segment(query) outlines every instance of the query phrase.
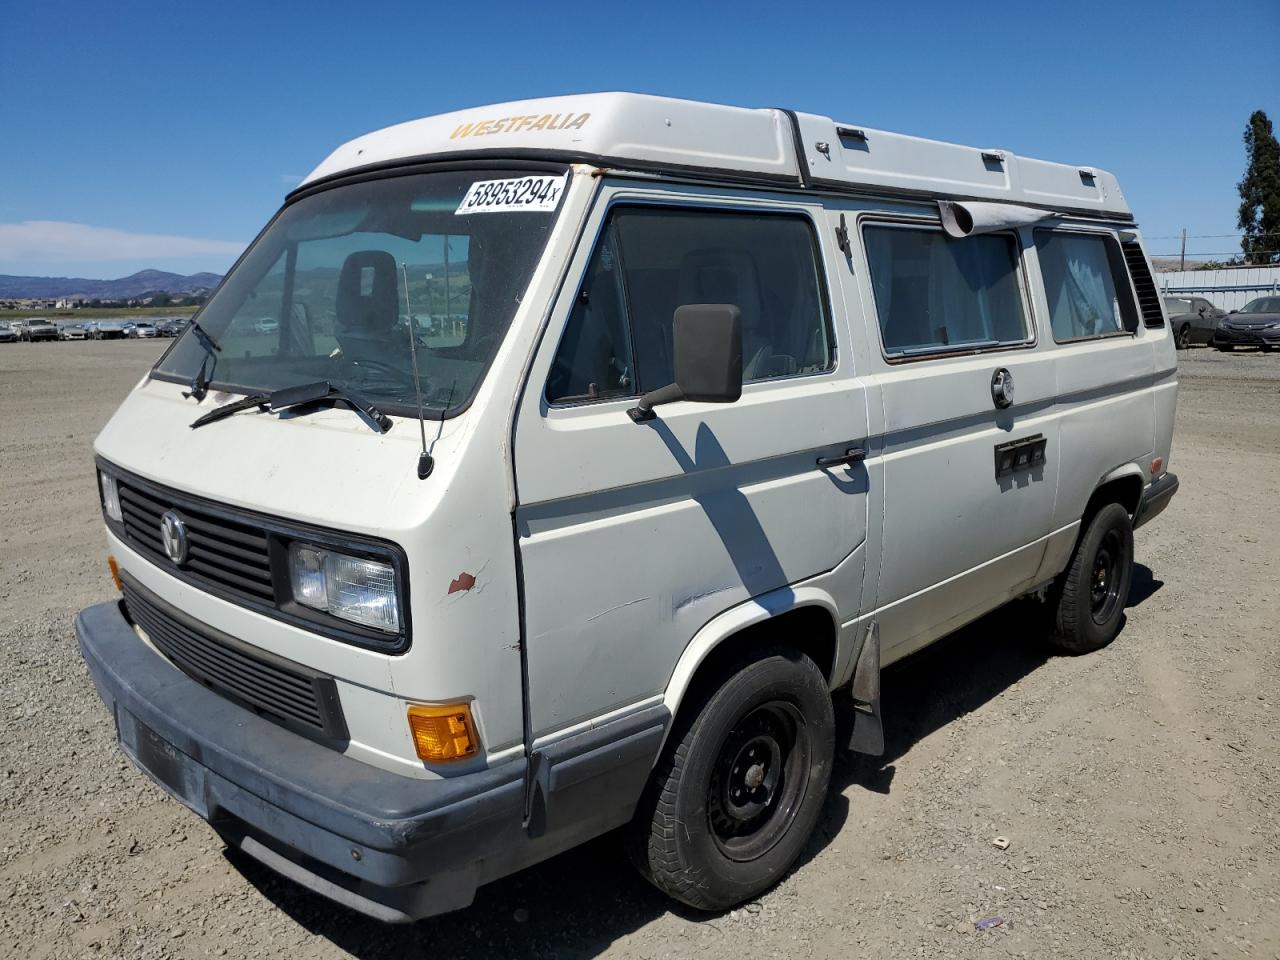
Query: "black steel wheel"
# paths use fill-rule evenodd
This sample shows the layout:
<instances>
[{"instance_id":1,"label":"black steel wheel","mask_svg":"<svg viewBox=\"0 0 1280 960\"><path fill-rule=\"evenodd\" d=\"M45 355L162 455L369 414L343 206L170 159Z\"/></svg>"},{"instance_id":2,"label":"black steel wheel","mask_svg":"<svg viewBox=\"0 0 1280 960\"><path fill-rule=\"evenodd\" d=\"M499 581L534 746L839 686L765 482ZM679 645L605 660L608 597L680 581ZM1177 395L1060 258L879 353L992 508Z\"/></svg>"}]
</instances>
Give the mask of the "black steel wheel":
<instances>
[{"instance_id":1,"label":"black steel wheel","mask_svg":"<svg viewBox=\"0 0 1280 960\"><path fill-rule=\"evenodd\" d=\"M1054 610L1054 628L1050 638L1051 644L1062 652L1076 654L1091 652L1109 644L1121 630L1133 573L1133 533L1129 514L1121 504L1112 503L1103 506L1089 521L1078 543L1070 565L1055 584L1050 594Z\"/></svg>"},{"instance_id":2,"label":"black steel wheel","mask_svg":"<svg viewBox=\"0 0 1280 960\"><path fill-rule=\"evenodd\" d=\"M632 859L647 878L668 895L700 910L721 910L755 897L779 881L799 856L820 815L829 781L834 747L834 722L831 698L823 674L808 656L780 647L762 653L726 672L722 683L683 709L632 823L628 846Z\"/></svg>"},{"instance_id":3,"label":"black steel wheel","mask_svg":"<svg viewBox=\"0 0 1280 960\"><path fill-rule=\"evenodd\" d=\"M708 817L715 842L725 857L742 862L756 858L774 847L791 826L803 798L811 763L811 745L805 720L794 705L779 700L757 707L732 730L721 748L708 789L707 804Z\"/></svg>"},{"instance_id":4,"label":"black steel wheel","mask_svg":"<svg viewBox=\"0 0 1280 960\"><path fill-rule=\"evenodd\" d=\"M1120 530L1114 527L1107 529L1094 555L1090 587L1090 613L1094 622L1101 625L1113 619L1117 606L1121 601L1118 590L1121 582L1121 569L1124 548Z\"/></svg>"}]
</instances>

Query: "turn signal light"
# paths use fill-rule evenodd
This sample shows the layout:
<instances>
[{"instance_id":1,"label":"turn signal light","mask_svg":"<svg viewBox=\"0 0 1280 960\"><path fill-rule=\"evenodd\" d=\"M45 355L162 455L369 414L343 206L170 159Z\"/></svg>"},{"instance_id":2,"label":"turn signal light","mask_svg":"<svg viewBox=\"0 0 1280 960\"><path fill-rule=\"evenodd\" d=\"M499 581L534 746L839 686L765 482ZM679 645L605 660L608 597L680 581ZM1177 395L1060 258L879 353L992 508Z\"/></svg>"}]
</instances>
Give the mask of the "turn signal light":
<instances>
[{"instance_id":1,"label":"turn signal light","mask_svg":"<svg viewBox=\"0 0 1280 960\"><path fill-rule=\"evenodd\" d=\"M1164 464L1164 458L1161 456L1156 456L1151 463L1151 475L1155 477L1159 476L1162 471Z\"/></svg>"},{"instance_id":2,"label":"turn signal light","mask_svg":"<svg viewBox=\"0 0 1280 960\"><path fill-rule=\"evenodd\" d=\"M107 559L112 581L117 591L122 592L122 585L120 577L118 564L113 555L108 555Z\"/></svg>"},{"instance_id":3,"label":"turn signal light","mask_svg":"<svg viewBox=\"0 0 1280 960\"><path fill-rule=\"evenodd\" d=\"M423 761L431 763L447 762L466 758L475 754L478 748L478 740L468 702L445 705L411 705L408 709L408 721L417 754Z\"/></svg>"}]
</instances>

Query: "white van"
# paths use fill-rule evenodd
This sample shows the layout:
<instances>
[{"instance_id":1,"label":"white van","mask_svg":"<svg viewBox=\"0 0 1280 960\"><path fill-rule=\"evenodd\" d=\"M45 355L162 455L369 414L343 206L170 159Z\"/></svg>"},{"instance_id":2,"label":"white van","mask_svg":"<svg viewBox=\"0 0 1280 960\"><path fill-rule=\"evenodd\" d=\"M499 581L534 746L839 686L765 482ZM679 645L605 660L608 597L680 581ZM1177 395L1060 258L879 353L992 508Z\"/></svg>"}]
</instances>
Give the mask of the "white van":
<instances>
[{"instance_id":1,"label":"white van","mask_svg":"<svg viewBox=\"0 0 1280 960\"><path fill-rule=\"evenodd\" d=\"M820 813L833 759L833 701L853 701L853 750L881 751L879 670L1017 596L1041 596L1057 647L1076 654L1106 645L1120 629L1133 566L1133 530L1165 507L1178 485L1168 470L1177 384L1174 346L1131 211L1107 172L914 138L778 109L751 110L622 93L508 103L405 123L342 145L299 187L96 440L111 570L123 597L80 613L78 640L128 756L235 846L322 895L385 921L408 921L470 904L477 886L625 824L636 862L658 887L691 906L715 911L759 894L791 867Z\"/></svg>"}]
</instances>

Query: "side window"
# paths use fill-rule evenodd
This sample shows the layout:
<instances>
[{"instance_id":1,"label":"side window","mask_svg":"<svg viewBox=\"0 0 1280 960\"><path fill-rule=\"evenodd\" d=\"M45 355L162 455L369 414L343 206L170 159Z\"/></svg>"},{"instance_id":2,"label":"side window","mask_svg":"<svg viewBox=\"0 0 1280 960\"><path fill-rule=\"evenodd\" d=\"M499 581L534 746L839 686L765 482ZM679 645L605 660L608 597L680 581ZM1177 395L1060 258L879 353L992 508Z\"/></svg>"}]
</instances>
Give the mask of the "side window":
<instances>
[{"instance_id":1,"label":"side window","mask_svg":"<svg viewBox=\"0 0 1280 960\"><path fill-rule=\"evenodd\" d=\"M1130 288L1124 258L1116 242L1106 236L1039 230L1035 234L1038 254L1054 339L1059 342L1136 331L1138 323L1137 311Z\"/></svg>"},{"instance_id":2,"label":"side window","mask_svg":"<svg viewBox=\"0 0 1280 960\"><path fill-rule=\"evenodd\" d=\"M677 306L700 303L732 303L742 313L744 383L829 370L833 362L832 339L818 263L816 239L808 220L800 216L623 206L614 210L590 265L557 352L546 390L550 403L635 395L673 381L672 320Z\"/></svg>"},{"instance_id":3,"label":"side window","mask_svg":"<svg viewBox=\"0 0 1280 960\"><path fill-rule=\"evenodd\" d=\"M863 232L883 346L887 355L905 356L956 349L972 349L1026 343L1029 339L1023 298L1019 286L1018 259L1015 238L1005 234L980 235L957 240L936 229L869 224Z\"/></svg>"},{"instance_id":4,"label":"side window","mask_svg":"<svg viewBox=\"0 0 1280 960\"><path fill-rule=\"evenodd\" d=\"M571 402L631 396L634 392L633 356L624 299L622 271L618 260L616 230L612 222L607 227L594 253L577 296L548 378L547 399L551 402Z\"/></svg>"}]
</instances>

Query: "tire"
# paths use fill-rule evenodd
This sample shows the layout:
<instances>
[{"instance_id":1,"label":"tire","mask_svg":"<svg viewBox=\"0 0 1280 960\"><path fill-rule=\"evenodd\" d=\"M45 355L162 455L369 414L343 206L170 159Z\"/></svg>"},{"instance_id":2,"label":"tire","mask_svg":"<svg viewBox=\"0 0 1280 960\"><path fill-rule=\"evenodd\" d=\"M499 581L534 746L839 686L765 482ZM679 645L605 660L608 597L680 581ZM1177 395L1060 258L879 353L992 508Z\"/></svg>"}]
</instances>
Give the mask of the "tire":
<instances>
[{"instance_id":1,"label":"tire","mask_svg":"<svg viewBox=\"0 0 1280 960\"><path fill-rule=\"evenodd\" d=\"M1191 341L1191 328L1189 324L1183 324L1176 334L1175 345L1176 349L1184 350L1190 347Z\"/></svg>"},{"instance_id":2,"label":"tire","mask_svg":"<svg viewBox=\"0 0 1280 960\"><path fill-rule=\"evenodd\" d=\"M1235 349L1233 344L1221 344L1215 343L1216 349L1222 352L1231 352Z\"/></svg>"},{"instance_id":3,"label":"tire","mask_svg":"<svg viewBox=\"0 0 1280 960\"><path fill-rule=\"evenodd\" d=\"M675 728L629 827L628 852L641 873L668 896L699 910L720 911L755 897L781 880L805 847L824 805L831 772L834 743L833 707L824 676L811 659L790 649L774 648L736 667L689 718Z\"/></svg>"},{"instance_id":4,"label":"tire","mask_svg":"<svg viewBox=\"0 0 1280 960\"><path fill-rule=\"evenodd\" d=\"M1125 507L1111 502L1100 509L1093 517L1077 546L1070 565L1054 587L1054 622L1049 644L1059 651L1074 655L1095 651L1109 644L1120 631L1133 576L1133 529Z\"/></svg>"}]
</instances>

